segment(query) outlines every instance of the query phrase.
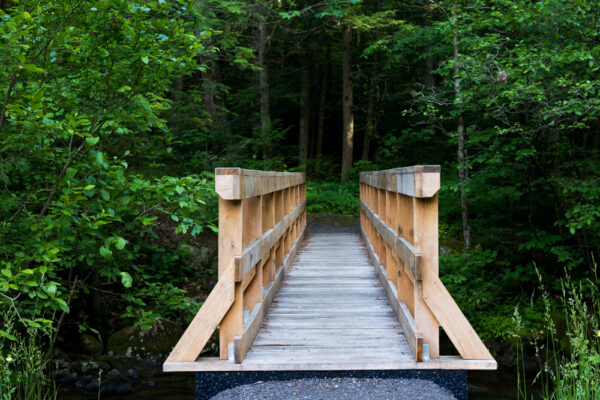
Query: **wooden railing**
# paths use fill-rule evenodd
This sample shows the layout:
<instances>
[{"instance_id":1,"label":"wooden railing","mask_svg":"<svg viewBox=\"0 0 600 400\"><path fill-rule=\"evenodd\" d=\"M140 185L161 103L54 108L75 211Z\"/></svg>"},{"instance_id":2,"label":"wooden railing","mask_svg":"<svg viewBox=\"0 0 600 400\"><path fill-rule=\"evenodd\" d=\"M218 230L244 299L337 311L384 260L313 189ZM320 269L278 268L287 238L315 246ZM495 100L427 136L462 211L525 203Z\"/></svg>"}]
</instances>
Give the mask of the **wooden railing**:
<instances>
[{"instance_id":1,"label":"wooden railing","mask_svg":"<svg viewBox=\"0 0 600 400\"><path fill-rule=\"evenodd\" d=\"M218 282L165 362L192 362L196 360L217 327L219 327L220 358L241 363L253 342L263 319L282 281L285 270L289 265L302 238L306 224L305 205L305 177L303 173L283 173L246 170L238 168L217 168L215 174L215 188L219 198Z\"/></svg>"},{"instance_id":2,"label":"wooden railing","mask_svg":"<svg viewBox=\"0 0 600 400\"><path fill-rule=\"evenodd\" d=\"M438 277L438 193L440 186L440 166L416 166L404 168L360 173L361 229L381 280L417 361L424 361L430 358L439 358L439 326L443 328L463 359L489 360L493 358Z\"/></svg>"}]
</instances>

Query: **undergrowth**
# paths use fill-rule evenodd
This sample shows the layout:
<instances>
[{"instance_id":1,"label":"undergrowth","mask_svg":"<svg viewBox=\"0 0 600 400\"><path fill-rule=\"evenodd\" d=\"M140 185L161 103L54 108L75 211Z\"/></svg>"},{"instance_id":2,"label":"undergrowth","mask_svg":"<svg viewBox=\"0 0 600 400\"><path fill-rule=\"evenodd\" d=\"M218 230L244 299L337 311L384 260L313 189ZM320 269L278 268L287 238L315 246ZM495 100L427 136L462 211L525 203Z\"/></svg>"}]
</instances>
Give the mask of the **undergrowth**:
<instances>
[{"instance_id":1,"label":"undergrowth","mask_svg":"<svg viewBox=\"0 0 600 400\"><path fill-rule=\"evenodd\" d=\"M542 398L546 400L600 400L600 282L595 268L591 277L576 282L567 275L561 279L561 292L559 296L560 316L556 316L554 307L555 303L544 286L541 275L538 270L539 283L544 307L544 323L532 334L536 357L539 362L539 370L533 383L540 382L542 389ZM518 399L533 398L526 383L524 355L524 342L520 339L523 328L523 321L519 309L515 309L513 321L517 331L512 334L517 338L518 360Z\"/></svg>"},{"instance_id":2,"label":"undergrowth","mask_svg":"<svg viewBox=\"0 0 600 400\"><path fill-rule=\"evenodd\" d=\"M357 182L351 181L342 183L309 181L307 184L306 194L307 198L307 212L315 214L348 215L358 215L360 208L359 190Z\"/></svg>"}]
</instances>

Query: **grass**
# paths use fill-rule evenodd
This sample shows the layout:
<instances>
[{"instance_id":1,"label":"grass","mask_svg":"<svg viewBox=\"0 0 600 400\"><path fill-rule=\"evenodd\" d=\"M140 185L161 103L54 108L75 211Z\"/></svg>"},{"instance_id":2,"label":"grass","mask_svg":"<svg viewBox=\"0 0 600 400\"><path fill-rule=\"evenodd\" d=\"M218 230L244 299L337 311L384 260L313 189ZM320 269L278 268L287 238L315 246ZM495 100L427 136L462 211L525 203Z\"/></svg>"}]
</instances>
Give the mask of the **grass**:
<instances>
[{"instance_id":1,"label":"grass","mask_svg":"<svg viewBox=\"0 0 600 400\"><path fill-rule=\"evenodd\" d=\"M4 314L5 325L3 327L3 335L0 335L0 400L18 399L25 400L56 399L58 395L56 386L46 373L51 362L45 359L45 355L41 345L42 338L46 335L40 328L29 328L26 335L18 332L14 329L13 320L10 316Z\"/></svg>"},{"instance_id":2,"label":"grass","mask_svg":"<svg viewBox=\"0 0 600 400\"><path fill-rule=\"evenodd\" d=\"M545 289L540 274L540 285L544 307L545 325L535 332L533 344L541 367L534 380L542 384L542 398L546 400L600 400L600 282L595 269L592 277L576 282L567 276L561 280L561 293L559 297L559 305L561 309L560 321L564 319L564 328L558 329L557 318L553 312L555 303ZM518 387L519 399L533 398L528 392L525 377L523 343L518 341ZM523 326L519 313L516 309L514 319L517 330L516 337Z\"/></svg>"}]
</instances>

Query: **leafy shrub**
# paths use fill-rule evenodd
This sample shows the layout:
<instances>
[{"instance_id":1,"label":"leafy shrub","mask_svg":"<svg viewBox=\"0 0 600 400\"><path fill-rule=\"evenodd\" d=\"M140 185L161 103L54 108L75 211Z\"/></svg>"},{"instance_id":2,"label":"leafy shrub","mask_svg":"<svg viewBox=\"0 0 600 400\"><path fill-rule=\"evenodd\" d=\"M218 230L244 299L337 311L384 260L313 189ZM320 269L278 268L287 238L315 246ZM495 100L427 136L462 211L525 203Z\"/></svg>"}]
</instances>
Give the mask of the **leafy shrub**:
<instances>
[{"instance_id":1,"label":"leafy shrub","mask_svg":"<svg viewBox=\"0 0 600 400\"><path fill-rule=\"evenodd\" d=\"M309 181L307 184L306 194L307 198L307 210L309 213L322 214L345 215L355 215L359 213L360 207L359 191L357 182L334 183L330 182L314 182Z\"/></svg>"},{"instance_id":2,"label":"leafy shrub","mask_svg":"<svg viewBox=\"0 0 600 400\"><path fill-rule=\"evenodd\" d=\"M106 331L99 316L108 314L98 295L108 289L111 296L119 299L115 313L132 304L136 310L125 316L147 325L150 310L166 314L181 312L181 306L162 298L178 299L184 297L177 287L186 277L172 271L178 259L159 234L166 229L173 235L196 235L208 229L216 230L216 202L210 174L175 177L149 172L161 169L172 138L163 115L172 105L167 97L173 77L186 75L198 69L197 59L204 49L189 19L189 9L195 2L186 0L175 2L69 1L26 1L9 4L0 11L0 86L6 89L0 114L0 253L0 313L10 313L15 319L15 332L3 337L22 345L32 329L39 329L55 338L65 315L77 307L78 326ZM168 255L160 261L154 254Z\"/></svg>"}]
</instances>

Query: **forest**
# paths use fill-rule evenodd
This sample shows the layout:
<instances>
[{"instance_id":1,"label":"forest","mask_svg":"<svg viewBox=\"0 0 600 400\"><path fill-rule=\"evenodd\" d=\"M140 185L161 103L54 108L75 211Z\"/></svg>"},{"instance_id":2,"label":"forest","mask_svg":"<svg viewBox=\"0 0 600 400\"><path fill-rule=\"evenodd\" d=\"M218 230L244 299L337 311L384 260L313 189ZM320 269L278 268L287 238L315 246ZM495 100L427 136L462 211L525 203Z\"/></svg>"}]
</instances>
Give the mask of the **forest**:
<instances>
[{"instance_id":1,"label":"forest","mask_svg":"<svg viewBox=\"0 0 600 400\"><path fill-rule=\"evenodd\" d=\"M440 218L440 277L502 368L520 372L514 397L530 398L533 385L539 398L599 399L600 393L600 299L597 269L600 241L600 2L592 0L251 0L104 0L0 0L0 399L57 398L60 382L67 382L75 361L92 363L93 380L80 385L98 393L97 374L137 358L161 363L216 281L217 196L214 191L214 168L231 167L278 171L306 171L308 220L326 215L341 223L359 224L358 172L414 165L441 165ZM157 340L140 349L123 339L133 333Z\"/></svg>"}]
</instances>

